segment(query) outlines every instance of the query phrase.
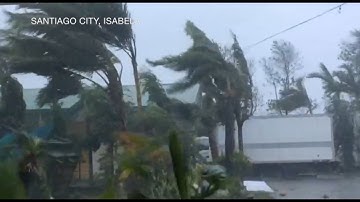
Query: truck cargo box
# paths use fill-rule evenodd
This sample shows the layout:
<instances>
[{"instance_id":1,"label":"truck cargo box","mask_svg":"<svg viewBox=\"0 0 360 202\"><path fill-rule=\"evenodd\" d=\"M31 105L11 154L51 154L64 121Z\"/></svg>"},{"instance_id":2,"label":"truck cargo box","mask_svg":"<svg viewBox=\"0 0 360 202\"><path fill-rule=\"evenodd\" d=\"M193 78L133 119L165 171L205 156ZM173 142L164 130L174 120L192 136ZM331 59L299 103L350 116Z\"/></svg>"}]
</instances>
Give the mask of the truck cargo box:
<instances>
[{"instance_id":1,"label":"truck cargo box","mask_svg":"<svg viewBox=\"0 0 360 202\"><path fill-rule=\"evenodd\" d=\"M333 136L332 121L331 117L327 115L303 115L292 116L273 116L253 117L246 121L243 126L243 133L244 151L245 155L249 157L252 163L293 163L335 161L335 156Z\"/></svg>"}]
</instances>

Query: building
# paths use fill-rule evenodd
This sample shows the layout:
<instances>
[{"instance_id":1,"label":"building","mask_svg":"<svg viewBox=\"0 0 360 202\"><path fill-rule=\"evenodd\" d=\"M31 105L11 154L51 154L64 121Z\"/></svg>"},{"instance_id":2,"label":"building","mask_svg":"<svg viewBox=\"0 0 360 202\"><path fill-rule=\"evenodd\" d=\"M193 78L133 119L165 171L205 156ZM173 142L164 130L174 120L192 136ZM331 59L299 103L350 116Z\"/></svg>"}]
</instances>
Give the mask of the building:
<instances>
[{"instance_id":1,"label":"building","mask_svg":"<svg viewBox=\"0 0 360 202\"><path fill-rule=\"evenodd\" d=\"M42 126L51 120L51 112L49 104L39 109L36 103L36 98L40 90L41 89L24 89L23 92L24 100L26 104L26 128L29 130L33 130ZM72 95L60 100L63 111L67 118L68 134L80 136L86 136L86 125L83 114L81 109L78 109L77 104L80 98L76 95ZM81 153L81 157L74 174L74 179L77 180L88 179L90 175L89 170L90 166L89 151L84 151L84 150L79 153ZM197 85L183 92L167 95L171 98L175 98L185 103L194 103L196 99L198 89ZM124 95L124 101L133 103L136 107L136 90L134 85L123 85ZM105 151L105 147L103 144L97 152L92 152L93 176L96 176L99 172L100 165L99 161L101 154ZM218 144L220 153L225 153L225 131L224 126L218 126ZM144 94L142 97L142 105L146 107L148 99L148 94ZM163 87L167 90L171 84L164 84ZM237 135L235 135L236 144L236 148L238 148L237 143Z\"/></svg>"},{"instance_id":2,"label":"building","mask_svg":"<svg viewBox=\"0 0 360 202\"><path fill-rule=\"evenodd\" d=\"M49 105L39 108L36 103L36 98L40 90L41 89L23 89L23 97L26 104L26 121L25 125L28 130L33 130L42 126L45 124L50 122L52 117L51 110ZM60 100L62 108L67 120L68 134L80 136L86 136L86 125L82 110L77 108L77 104L80 98L76 95L72 95ZM90 161L89 156L89 151L82 150L84 151L80 151L81 157L74 174L74 180L79 180L88 179L90 175L89 165ZM185 103L195 103L198 87L196 86L182 93L171 94L167 95L171 98L175 98ZM132 103L136 106L136 90L134 85L123 85L124 95L124 101ZM99 160L101 155L105 150L106 146L102 145L96 152L92 152L93 175L96 176L99 172L100 167ZM142 97L142 105L146 107L148 99L148 94L144 94ZM169 83L162 86L167 90L170 85Z\"/></svg>"}]
</instances>

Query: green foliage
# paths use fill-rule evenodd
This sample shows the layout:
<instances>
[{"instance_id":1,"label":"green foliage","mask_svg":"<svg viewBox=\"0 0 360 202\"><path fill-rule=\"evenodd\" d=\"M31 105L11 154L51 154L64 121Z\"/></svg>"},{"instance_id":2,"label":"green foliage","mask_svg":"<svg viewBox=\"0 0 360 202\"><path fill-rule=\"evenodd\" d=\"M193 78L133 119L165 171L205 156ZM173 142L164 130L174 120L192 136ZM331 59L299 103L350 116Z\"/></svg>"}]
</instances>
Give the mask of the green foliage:
<instances>
[{"instance_id":1,"label":"green foliage","mask_svg":"<svg viewBox=\"0 0 360 202\"><path fill-rule=\"evenodd\" d=\"M190 198L189 191L188 174L189 170L188 169L186 160L183 153L183 148L181 143L177 136L177 133L173 131L173 132L170 133L169 140L169 147L172 160L173 168L179 193L181 198L184 199L188 199Z\"/></svg>"},{"instance_id":2,"label":"green foliage","mask_svg":"<svg viewBox=\"0 0 360 202\"><path fill-rule=\"evenodd\" d=\"M146 134L151 136L155 136L155 135L164 137L164 135L168 133L170 130L175 128L176 127L175 123L170 115L162 108L154 104L149 104L144 110L143 112L139 113L137 112L129 114L128 119L128 127L129 131L137 132Z\"/></svg>"},{"instance_id":3,"label":"green foliage","mask_svg":"<svg viewBox=\"0 0 360 202\"><path fill-rule=\"evenodd\" d=\"M323 86L324 91L325 89L325 93L327 96L331 96L335 93L340 93L341 91L340 84L333 76L327 68L322 62L320 65L320 67L321 71L319 72L310 73L307 77L308 78L316 78L321 79Z\"/></svg>"},{"instance_id":4,"label":"green foliage","mask_svg":"<svg viewBox=\"0 0 360 202\"><path fill-rule=\"evenodd\" d=\"M11 76L7 75L0 75L0 88L1 92L0 109L0 134L6 131L9 131L9 127L13 129L19 129L23 125L25 114L26 105L23 99L23 88L21 84L17 80Z\"/></svg>"},{"instance_id":5,"label":"green foliage","mask_svg":"<svg viewBox=\"0 0 360 202\"><path fill-rule=\"evenodd\" d=\"M22 151L22 156L18 164L20 174L23 178L22 179L28 194L28 198L39 198L48 199L50 195L49 185L48 185L46 173L47 166L45 162L46 162L46 157L47 151L45 147L46 145L44 141L36 137L31 136L25 133L26 134L18 134L18 139L17 143L18 143Z\"/></svg>"},{"instance_id":6,"label":"green foliage","mask_svg":"<svg viewBox=\"0 0 360 202\"><path fill-rule=\"evenodd\" d=\"M66 3L46 5L42 4L21 4L18 8L27 9L26 13L7 12L9 19L8 21L12 29L6 32L6 40L12 42L12 49L5 49L6 54L10 52L11 58L15 58L20 59L13 68L18 72L33 72L41 75L50 76L58 72L66 72L65 67L69 70L76 70L82 72L93 72L94 70L103 69L105 65L117 58L103 45L106 44L120 48L127 46L128 39L132 37L132 30L131 25L118 26L104 25L100 27L94 24L67 26L62 25L46 26L39 24L36 25L32 24L30 19L35 16L40 17L78 17L82 16L113 17L124 17L129 15L126 4L119 3L110 5L106 4ZM16 30L18 35L12 34L12 30ZM17 57L21 55L26 56L25 58ZM32 37L26 34L32 33Z\"/></svg>"},{"instance_id":7,"label":"green foliage","mask_svg":"<svg viewBox=\"0 0 360 202\"><path fill-rule=\"evenodd\" d=\"M192 199L204 199L209 197L216 193L219 189L223 189L225 186L225 178L226 180L225 168L221 166L217 165L208 165L204 167L203 167L201 171L201 177L199 182L194 182L199 185L199 188L194 190L195 191L193 194Z\"/></svg>"},{"instance_id":8,"label":"green foliage","mask_svg":"<svg viewBox=\"0 0 360 202\"><path fill-rule=\"evenodd\" d=\"M115 183L111 181L107 184L105 191L99 196L99 199L116 199L118 198L118 194Z\"/></svg>"},{"instance_id":9,"label":"green foliage","mask_svg":"<svg viewBox=\"0 0 360 202\"><path fill-rule=\"evenodd\" d=\"M171 132L169 138L170 138L169 145L173 165L173 169L181 199L204 199L211 196L218 190L224 186L224 182L226 177L225 170L222 166L214 165L216 166L211 165L209 166L207 165L195 168L195 172L190 169L190 166L185 157L183 151L182 143L180 141L176 132Z\"/></svg>"},{"instance_id":10,"label":"green foliage","mask_svg":"<svg viewBox=\"0 0 360 202\"><path fill-rule=\"evenodd\" d=\"M0 181L2 182L0 185L0 198L3 199L25 199L27 198L25 189L18 175L17 163L13 162L7 161L9 162L1 162L0 165Z\"/></svg>"},{"instance_id":11,"label":"green foliage","mask_svg":"<svg viewBox=\"0 0 360 202\"><path fill-rule=\"evenodd\" d=\"M42 90L38 100L40 105L79 92L81 84L80 80L86 79L105 91L111 104L109 110L114 116L110 127L100 127L108 130L104 132L110 135L109 130L126 130L126 125L125 108L123 100L123 92L119 73L116 69L115 64L121 61L111 52L110 47L120 49L127 53L134 51L134 37L131 25L118 26L116 25L105 25L99 26L94 24L69 26L57 25L52 25L46 26L39 24L32 24L31 20L34 16L47 18L49 17L60 18L64 16L78 18L82 16L107 17L122 18L130 16L126 4L118 3L110 5L102 3L97 4L79 3L62 4L21 4L18 6L26 12L7 12L9 28L1 32L3 44L0 51L9 63L11 67L10 73L33 73L49 78L49 84ZM108 88L106 89L94 81L90 78L94 73L99 75L106 84ZM104 138L110 142L112 138ZM98 121L104 123L104 119Z\"/></svg>"},{"instance_id":12,"label":"green foliage","mask_svg":"<svg viewBox=\"0 0 360 202\"><path fill-rule=\"evenodd\" d=\"M313 106L310 99L309 99L305 88L302 83L304 78L296 78L296 72L302 68L302 66L299 55L294 46L289 42L281 40L282 41L274 41L272 45L271 50L272 56L266 59L262 59L264 70L267 76L267 82L275 87L275 95L276 99L268 101L269 110L277 111L281 113L284 112L286 115L290 112L302 107L307 107L310 113L312 113ZM278 92L281 95L278 99Z\"/></svg>"},{"instance_id":13,"label":"green foliage","mask_svg":"<svg viewBox=\"0 0 360 202\"><path fill-rule=\"evenodd\" d=\"M229 55L224 54L216 43L207 38L204 32L194 25L191 21L187 21L185 29L186 34L190 36L193 42L192 46L180 55L174 56L168 56L156 61L147 61L151 66L163 66L179 72L187 72L182 80L174 84L169 90L169 92L180 92L199 84L199 90L197 99L197 103L205 113L201 113L197 110L197 114L204 114L198 119L204 119L204 121L198 121L194 120L193 122L203 123L207 122L213 124L209 128L214 128L218 122L224 123L226 128L226 140L227 155L233 153L235 148L231 145L235 143L234 134L234 123L236 119L239 127L253 111L252 90L251 76L244 56L235 35L233 35L234 42ZM212 153L217 153L215 150L216 145L211 145ZM213 135L208 137L214 139Z\"/></svg>"},{"instance_id":14,"label":"green foliage","mask_svg":"<svg viewBox=\"0 0 360 202\"><path fill-rule=\"evenodd\" d=\"M34 158L39 158L44 157L45 153L45 142L39 138L31 136L27 134L19 134L18 142L21 147L24 151L25 152L24 155L26 156L30 156Z\"/></svg>"},{"instance_id":15,"label":"green foliage","mask_svg":"<svg viewBox=\"0 0 360 202\"><path fill-rule=\"evenodd\" d=\"M148 102L156 103L159 107L163 107L167 105L170 101L171 100L167 97L165 89L162 86L157 78L152 72L148 71L146 72L144 72L140 73L140 78L143 82L143 87L144 85L143 92L141 93L145 94L146 92L150 94L149 95Z\"/></svg>"},{"instance_id":16,"label":"green foliage","mask_svg":"<svg viewBox=\"0 0 360 202\"><path fill-rule=\"evenodd\" d=\"M158 189L162 182L158 181L154 182L153 178L157 176L162 179L159 175L162 172L166 172L170 166L170 157L167 156L168 152L163 149L156 141L154 138L152 138L136 134L125 132L120 137L121 147L120 147L116 156L116 162L117 168L115 177L107 178L109 182L109 185L106 190L111 193L111 189L116 189L117 193L121 188L125 191L128 198L141 198L145 196L151 198L153 193L150 192L156 192L156 186ZM121 197L121 195L113 196L114 197ZM102 161L100 166L103 166Z\"/></svg>"},{"instance_id":17,"label":"green foliage","mask_svg":"<svg viewBox=\"0 0 360 202\"><path fill-rule=\"evenodd\" d=\"M219 90L225 90L227 87L224 78L230 78L234 80L233 76L238 76L234 72L234 68L224 60L217 44L209 40L204 33L191 22L189 20L186 25L185 32L193 39L193 45L185 52L178 56L173 56L165 57L157 61L149 61L147 62L153 66L158 66L162 65L165 67L170 68L176 71L187 71L187 74L182 81L175 83L169 92L183 91L199 83L203 84L207 83L207 88L212 91L215 93ZM208 85L212 83L212 79L215 79L216 86Z\"/></svg>"},{"instance_id":18,"label":"green foliage","mask_svg":"<svg viewBox=\"0 0 360 202\"><path fill-rule=\"evenodd\" d=\"M67 133L67 126L65 116L60 104L56 102L54 103L52 103L51 109L52 107L53 121L54 127L53 131L52 131L55 136L60 137L66 137Z\"/></svg>"},{"instance_id":19,"label":"green foliage","mask_svg":"<svg viewBox=\"0 0 360 202\"><path fill-rule=\"evenodd\" d=\"M83 107L85 114L86 119L89 126L89 143L92 148L97 149L100 142L108 143L113 141L114 137L114 132L117 128L116 120L118 120L117 115L114 111L110 100L107 94L101 88L93 86L95 87L88 89L84 89L80 94L80 102Z\"/></svg>"},{"instance_id":20,"label":"green foliage","mask_svg":"<svg viewBox=\"0 0 360 202\"><path fill-rule=\"evenodd\" d=\"M226 192L220 196L220 192L214 195L215 198L228 199L243 199L248 198L248 193L245 188L242 184L243 179L251 170L252 166L249 160L246 156L241 153L236 153L231 156L230 160L232 163L232 168L227 170L229 177L226 178L225 183L224 181L225 187L222 189ZM221 165L226 165L227 161L226 161L225 157L221 157L215 162Z\"/></svg>"},{"instance_id":21,"label":"green foliage","mask_svg":"<svg viewBox=\"0 0 360 202\"><path fill-rule=\"evenodd\" d=\"M190 122L191 124L196 120L199 109L197 105L194 104L184 103L176 99L170 99L167 95L165 90L160 82L157 78L151 71L147 71L140 74L140 79L142 79L144 88L143 90L143 94L148 93L149 95L148 104L154 103L166 111L173 119L180 120L183 122Z\"/></svg>"},{"instance_id":22,"label":"green foliage","mask_svg":"<svg viewBox=\"0 0 360 202\"><path fill-rule=\"evenodd\" d=\"M354 145L353 146L354 140L354 128L352 116L353 107L349 101L344 100L340 99L335 96L332 96L325 109L329 114L332 114L334 131L334 136L335 150L337 154L343 162L345 168L351 168L354 163L353 151Z\"/></svg>"},{"instance_id":23,"label":"green foliage","mask_svg":"<svg viewBox=\"0 0 360 202\"><path fill-rule=\"evenodd\" d=\"M233 166L232 169L228 169L227 171L229 175L236 178L237 179L241 179L248 174L249 171L250 173L252 166L250 160L242 153L235 153L231 156L230 161L231 161ZM226 161L225 157L221 157L215 162L221 165L226 165Z\"/></svg>"},{"instance_id":24,"label":"green foliage","mask_svg":"<svg viewBox=\"0 0 360 202\"><path fill-rule=\"evenodd\" d=\"M243 199L248 198L248 194L250 194L246 191L246 187L244 186L240 183L242 181L238 178L235 178L231 177L226 179L226 186L227 194L221 198L224 199Z\"/></svg>"},{"instance_id":25,"label":"green foliage","mask_svg":"<svg viewBox=\"0 0 360 202\"><path fill-rule=\"evenodd\" d=\"M37 102L39 107L43 107L46 104L51 104L57 101L70 95L77 95L82 87L80 80L77 76L68 74L64 74L54 73L49 79L47 86L41 89L37 97Z\"/></svg>"},{"instance_id":26,"label":"green foliage","mask_svg":"<svg viewBox=\"0 0 360 202\"><path fill-rule=\"evenodd\" d=\"M161 170L158 172L153 173L151 181L153 182L151 184L149 198L156 199L176 199L180 198L179 195L176 183L174 178L170 171L165 170Z\"/></svg>"},{"instance_id":27,"label":"green foliage","mask_svg":"<svg viewBox=\"0 0 360 202\"><path fill-rule=\"evenodd\" d=\"M279 100L271 100L270 103L269 108L275 110L277 106L278 107L282 110L283 110L289 113L299 108L304 107L310 107L312 104L309 98L308 97L306 90L303 84L303 78L298 78L293 85L293 86L288 87L290 88L285 90L280 91L280 96Z\"/></svg>"},{"instance_id":28,"label":"green foliage","mask_svg":"<svg viewBox=\"0 0 360 202\"><path fill-rule=\"evenodd\" d=\"M335 147L338 154L342 154L345 167L350 168L354 163L353 151L358 149L354 141L355 134L358 133L353 117L359 110L360 88L359 54L360 47L358 42L360 37L359 31L354 31L352 34L356 41L349 43L343 43L339 57L343 62L343 64L339 66L339 70L334 71L331 73L325 65L321 63L320 65L321 71L309 74L308 77L321 79L323 83L323 87L328 102L325 110L333 115ZM347 95L347 99L341 98L341 95Z\"/></svg>"},{"instance_id":29,"label":"green foliage","mask_svg":"<svg viewBox=\"0 0 360 202\"><path fill-rule=\"evenodd\" d=\"M120 198L119 191L122 187L127 195L127 199L141 199L148 198L161 199L194 198L201 199L210 197L218 190L225 187L225 180L226 176L224 167L219 166L207 165L197 166L192 169L184 150L181 141L176 132L171 132L169 139L169 151L157 143L156 139L143 136L131 133L123 133L120 141L122 146L117 156L118 161L117 163L118 167L116 177L110 179L107 187L104 193L98 197L105 198Z\"/></svg>"}]
</instances>

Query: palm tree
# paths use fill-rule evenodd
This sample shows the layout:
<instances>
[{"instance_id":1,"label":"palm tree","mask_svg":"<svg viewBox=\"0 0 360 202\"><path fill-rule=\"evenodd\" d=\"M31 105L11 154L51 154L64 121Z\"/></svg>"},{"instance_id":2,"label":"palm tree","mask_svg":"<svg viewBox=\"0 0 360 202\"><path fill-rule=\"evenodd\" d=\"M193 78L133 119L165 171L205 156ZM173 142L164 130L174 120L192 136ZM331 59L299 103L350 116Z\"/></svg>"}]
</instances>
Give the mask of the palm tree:
<instances>
[{"instance_id":1,"label":"palm tree","mask_svg":"<svg viewBox=\"0 0 360 202\"><path fill-rule=\"evenodd\" d=\"M234 133L236 108L240 103L241 98L243 94L243 90L242 67L246 64L241 56L241 51L237 49L233 52L239 54L234 56L236 63L226 60L218 45L207 38L204 32L195 26L192 22L188 21L184 32L192 38L193 44L187 51L177 56L169 56L157 61L147 61L153 66L163 66L179 72L185 71L187 74L184 79L174 84L170 90L172 92L183 91L195 85L199 85L198 97L197 101L202 110L207 109L213 109L207 112L213 112L205 117L214 117L207 122L211 124L209 135L210 145L214 157L218 156L216 149L216 135L214 132L216 128L216 123L221 123L225 125L225 133L226 157L230 158L235 149L235 144ZM234 46L234 49L239 47Z\"/></svg>"},{"instance_id":2,"label":"palm tree","mask_svg":"<svg viewBox=\"0 0 360 202\"><path fill-rule=\"evenodd\" d=\"M187 71L188 75L181 81L174 84L169 90L170 93L179 91L183 91L199 83L198 103L202 109L208 109L214 106L213 101L214 96L218 91L216 87L212 82L216 74L215 72L218 66L224 62L216 44L212 43L205 35L205 34L189 21L186 24L186 32L193 40L193 46L184 53L178 56L174 56L166 57L158 61L147 61L153 66L158 66L162 65L168 68L170 68L176 71ZM209 135L210 145L213 157L216 158L218 155L216 141L216 134L210 133ZM211 126L211 131L215 131L217 125L215 124ZM215 123L210 121L207 123Z\"/></svg>"},{"instance_id":3,"label":"palm tree","mask_svg":"<svg viewBox=\"0 0 360 202\"><path fill-rule=\"evenodd\" d=\"M79 103L84 112L86 123L87 136L84 143L89 150L89 158L92 156L92 151L96 151L99 147L101 143L104 143L110 145L114 142L114 139L116 139L115 134L117 134L117 125L116 120L117 114L113 110L111 105L111 101L105 92L101 88L96 86L92 86L91 88L86 88L80 92L80 99ZM111 177L111 169L113 160L111 155L109 161L109 167L106 166L107 175L110 174L109 177ZM92 167L92 164L88 165Z\"/></svg>"},{"instance_id":4,"label":"palm tree","mask_svg":"<svg viewBox=\"0 0 360 202\"><path fill-rule=\"evenodd\" d=\"M255 102L254 88L253 83L248 64L245 58L242 50L238 42L236 35L232 33L233 39L233 44L231 48L231 58L234 62L234 66L238 69L239 73L241 79L238 81L242 87L241 89L242 93L240 99L236 102L235 109L235 114L237 126L238 136L238 141L239 151L243 153L243 144L242 127L245 121L252 115L253 115L256 109Z\"/></svg>"},{"instance_id":5,"label":"palm tree","mask_svg":"<svg viewBox=\"0 0 360 202\"><path fill-rule=\"evenodd\" d=\"M309 78L317 78L322 80L324 90L326 95L329 96L335 95L338 98L340 98L340 93L342 90L340 84L329 71L326 66L322 63L320 65L321 72L317 72L311 73L306 77Z\"/></svg>"},{"instance_id":6,"label":"palm tree","mask_svg":"<svg viewBox=\"0 0 360 202\"><path fill-rule=\"evenodd\" d=\"M18 142L23 153L23 157L21 159L19 163L19 171L22 180L28 193L31 198L35 197L35 198L39 197L48 199L50 197L50 193L46 179L46 173L44 172L45 166L44 162L45 152L45 142L37 137L33 137L28 134L18 134Z\"/></svg>"},{"instance_id":7,"label":"palm tree","mask_svg":"<svg viewBox=\"0 0 360 202\"><path fill-rule=\"evenodd\" d=\"M143 82L143 86L144 86L142 94L148 93L149 95L148 101L154 103L156 103L159 107L163 108L167 108L167 106L171 101L169 97L167 95L165 90L156 76L150 71L145 71L140 74L140 78Z\"/></svg>"},{"instance_id":8,"label":"palm tree","mask_svg":"<svg viewBox=\"0 0 360 202\"><path fill-rule=\"evenodd\" d=\"M130 129L130 125L140 128L146 127L145 134L155 134L160 137L168 133L169 130L175 130L183 132L182 140L189 143L194 141L194 136L201 134L205 131L206 133L206 127L201 123L203 119L203 114L199 107L193 103L186 103L174 98L169 98L163 86L154 74L151 71L141 72L140 77L143 82L143 94L147 93L149 97L147 106L142 114L137 114L129 115L129 131ZM186 151L188 155L196 149L190 144L186 144ZM141 132L134 128L136 132ZM130 123L131 120L134 123ZM140 124L143 127L139 127Z\"/></svg>"},{"instance_id":9,"label":"palm tree","mask_svg":"<svg viewBox=\"0 0 360 202\"><path fill-rule=\"evenodd\" d=\"M174 120L180 120L183 122L187 122L192 124L196 121L199 110L197 105L189 103L184 103L177 99L173 98L169 98L165 90L160 82L154 74L151 71L141 72L140 77L143 82L144 88L142 94L148 93L149 97L148 102L150 103L154 103L168 112L172 117L173 115Z\"/></svg>"},{"instance_id":10,"label":"palm tree","mask_svg":"<svg viewBox=\"0 0 360 202\"><path fill-rule=\"evenodd\" d=\"M52 78L55 74L87 80L93 83L105 91L111 102L111 106L117 115L115 118L116 125L116 130L122 131L126 130L126 119L124 110L123 93L121 81L121 73L118 72L115 65L118 64L122 66L121 61L110 51L109 47L115 48L129 52L135 60L132 60L133 64L136 59L136 49L134 46L134 37L131 25L125 25L121 26L113 25L101 25L93 24L81 25L79 24L70 26L64 25L51 25L31 24L31 17L45 18L50 17L61 17L65 16L79 18L85 16L123 18L130 17L126 4L119 3L113 4L109 4L99 3L95 4L83 3L72 3L66 4L59 3L55 4L20 4L19 7L28 11L21 13L11 12L7 12L9 19L10 29L2 31L5 44L1 51L9 59L12 73L34 73L43 76ZM107 86L103 87L88 77L96 73L104 82ZM113 145L109 144L109 154L113 155Z\"/></svg>"},{"instance_id":11,"label":"palm tree","mask_svg":"<svg viewBox=\"0 0 360 202\"><path fill-rule=\"evenodd\" d=\"M350 115L353 111L352 109L351 102L341 99L340 95L343 93L356 94L357 89L353 93L351 86L355 86L356 84L354 81L354 75L347 75L347 73L353 73L351 69L347 69L347 72L341 71L335 71L332 75L325 65L321 63L320 66L321 71L316 73L312 73L308 75L308 78L317 78L322 80L323 84L323 89L325 90L325 94L329 100L329 104L325 107L327 112L333 115L334 133L335 149L338 154L340 148L341 146L343 151L344 157L344 162L346 167L351 167L354 161L353 152L353 141L354 135L352 119Z\"/></svg>"}]
</instances>

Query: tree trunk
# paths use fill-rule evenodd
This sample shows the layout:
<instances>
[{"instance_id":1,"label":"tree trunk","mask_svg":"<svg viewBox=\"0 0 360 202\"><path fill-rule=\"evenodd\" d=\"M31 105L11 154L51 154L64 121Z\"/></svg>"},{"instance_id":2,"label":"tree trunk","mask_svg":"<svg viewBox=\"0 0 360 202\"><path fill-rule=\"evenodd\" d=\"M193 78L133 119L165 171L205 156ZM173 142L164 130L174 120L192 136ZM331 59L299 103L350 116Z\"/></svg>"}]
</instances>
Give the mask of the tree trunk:
<instances>
[{"instance_id":1,"label":"tree trunk","mask_svg":"<svg viewBox=\"0 0 360 202\"><path fill-rule=\"evenodd\" d=\"M93 181L93 162L92 149L91 145L88 145L88 155L89 171L89 178L91 184ZM85 119L86 129L86 135L89 135L90 133L90 125L89 125L90 123L89 118L87 118ZM86 109L86 105L85 103L85 107Z\"/></svg>"},{"instance_id":2,"label":"tree trunk","mask_svg":"<svg viewBox=\"0 0 360 202\"><path fill-rule=\"evenodd\" d=\"M210 132L209 135L209 143L211 151L212 158L213 160L218 158L219 156L218 146L217 137L217 127L213 127Z\"/></svg>"},{"instance_id":3,"label":"tree trunk","mask_svg":"<svg viewBox=\"0 0 360 202\"><path fill-rule=\"evenodd\" d=\"M139 77L138 72L136 58L131 58L133 69L134 78L135 82L136 91L137 101L138 111L141 112L142 112L142 105L141 90Z\"/></svg>"},{"instance_id":4,"label":"tree trunk","mask_svg":"<svg viewBox=\"0 0 360 202\"><path fill-rule=\"evenodd\" d=\"M226 108L225 127L225 152L226 164L227 168L231 170L232 168L231 158L234 153L235 147L235 138L234 134L235 118L233 111L233 107L231 102L229 98L227 98L228 100L225 107Z\"/></svg>"},{"instance_id":5,"label":"tree trunk","mask_svg":"<svg viewBox=\"0 0 360 202\"><path fill-rule=\"evenodd\" d=\"M126 116L124 107L123 94L121 79L119 76L115 67L110 67L108 70L108 75L107 75L109 83L108 88L108 94L115 112L117 115L117 120L113 120L117 122L117 128L118 132L126 131L127 130L126 125ZM114 143L116 140L115 138L112 143L109 144L108 153L109 151L110 159L111 159L109 171L111 176L115 175L114 174L114 151L113 153L114 147Z\"/></svg>"},{"instance_id":6,"label":"tree trunk","mask_svg":"<svg viewBox=\"0 0 360 202\"><path fill-rule=\"evenodd\" d=\"M126 117L124 108L123 93L121 79L117 73L115 67L113 67L109 69L108 74L109 85L108 86L108 91L109 97L111 101L115 111L118 116L117 115L117 119L118 123L117 126L120 131L126 131Z\"/></svg>"},{"instance_id":7,"label":"tree trunk","mask_svg":"<svg viewBox=\"0 0 360 202\"><path fill-rule=\"evenodd\" d=\"M242 127L245 120L241 120L239 115L238 117L237 115L236 120L237 124L238 136L238 142L239 152L242 153L243 153L243 138Z\"/></svg>"},{"instance_id":8,"label":"tree trunk","mask_svg":"<svg viewBox=\"0 0 360 202\"><path fill-rule=\"evenodd\" d=\"M92 184L93 180L93 162L92 149L90 148L88 152L88 156L89 160L88 158L89 166L89 179Z\"/></svg>"},{"instance_id":9,"label":"tree trunk","mask_svg":"<svg viewBox=\"0 0 360 202\"><path fill-rule=\"evenodd\" d=\"M110 175L109 177L111 177L111 180L114 174L114 144L112 143L111 142L108 146L108 147L107 151L110 158L109 159L110 161L108 171Z\"/></svg>"},{"instance_id":10,"label":"tree trunk","mask_svg":"<svg viewBox=\"0 0 360 202\"><path fill-rule=\"evenodd\" d=\"M276 111L277 109L280 114L281 116L282 114L280 107L278 105L278 101L279 101L277 92L277 88L275 82L273 83L275 96L276 102Z\"/></svg>"},{"instance_id":11,"label":"tree trunk","mask_svg":"<svg viewBox=\"0 0 360 202\"><path fill-rule=\"evenodd\" d=\"M242 114L244 113L241 107L241 104L237 104L235 107L235 108L234 112L237 125L238 144L239 152L242 153L243 153L243 140L242 127L244 123L252 113L253 108L253 104L251 99L250 104L251 106L249 111L246 111L250 114ZM248 109L248 102L245 102L245 108ZM238 100L237 103L239 103L242 101Z\"/></svg>"}]
</instances>

